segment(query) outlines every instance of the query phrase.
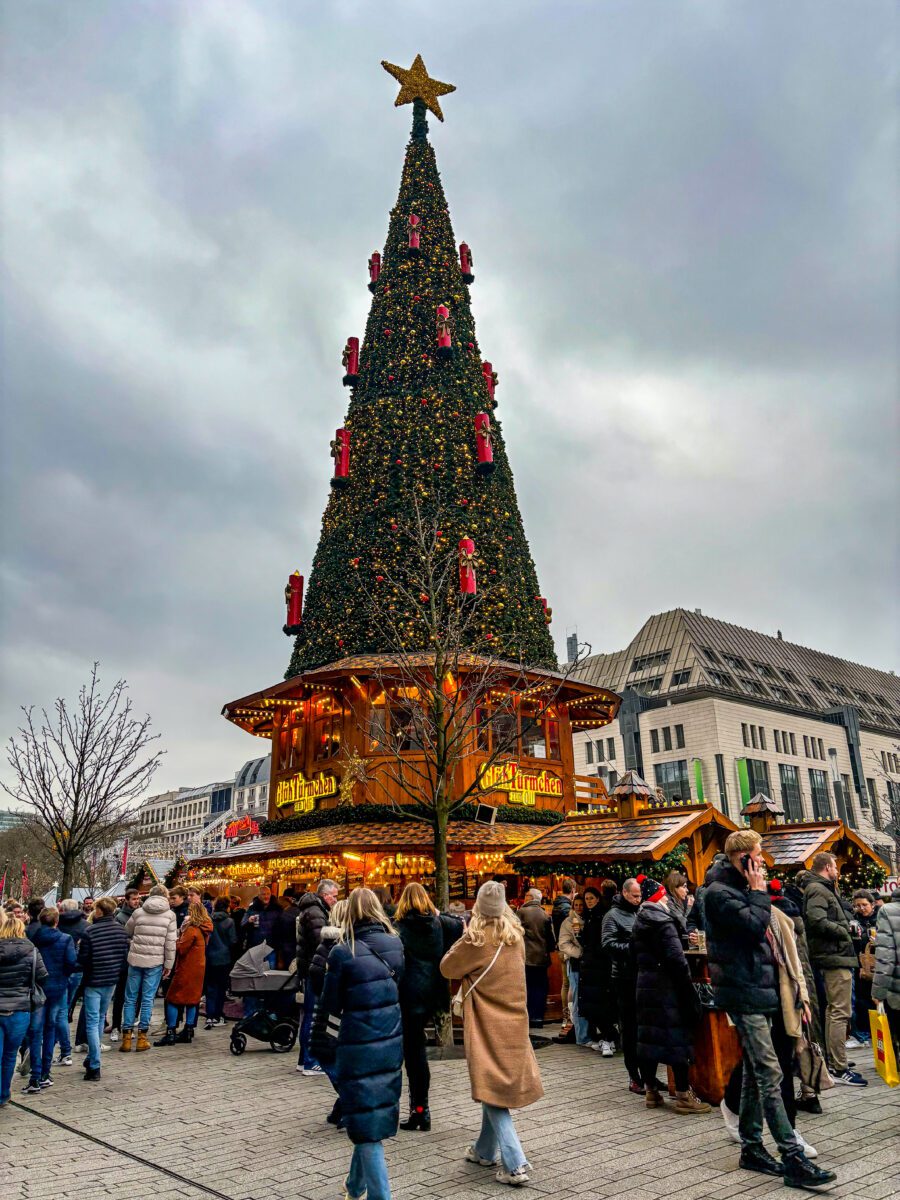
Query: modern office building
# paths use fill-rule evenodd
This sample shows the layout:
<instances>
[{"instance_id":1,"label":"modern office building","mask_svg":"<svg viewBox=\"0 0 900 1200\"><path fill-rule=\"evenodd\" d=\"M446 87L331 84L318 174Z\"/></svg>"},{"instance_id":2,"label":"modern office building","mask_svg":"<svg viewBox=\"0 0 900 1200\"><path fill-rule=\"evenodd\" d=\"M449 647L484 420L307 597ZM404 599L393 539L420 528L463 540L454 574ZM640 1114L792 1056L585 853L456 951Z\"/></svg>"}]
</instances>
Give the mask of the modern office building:
<instances>
[{"instance_id":1,"label":"modern office building","mask_svg":"<svg viewBox=\"0 0 900 1200\"><path fill-rule=\"evenodd\" d=\"M760 791L781 804L786 822L839 818L896 865L900 817L900 680L894 673L870 668L819 651L702 615L700 610L677 609L650 617L625 651L591 656L577 669L579 678L623 694L618 719L600 733L575 733L576 771L601 777L610 790L625 770L634 769L670 800L710 800L734 821L751 797Z\"/></svg>"},{"instance_id":2,"label":"modern office building","mask_svg":"<svg viewBox=\"0 0 900 1200\"><path fill-rule=\"evenodd\" d=\"M0 810L0 833L6 832L14 828L23 822L29 814L25 811L13 810Z\"/></svg>"}]
</instances>

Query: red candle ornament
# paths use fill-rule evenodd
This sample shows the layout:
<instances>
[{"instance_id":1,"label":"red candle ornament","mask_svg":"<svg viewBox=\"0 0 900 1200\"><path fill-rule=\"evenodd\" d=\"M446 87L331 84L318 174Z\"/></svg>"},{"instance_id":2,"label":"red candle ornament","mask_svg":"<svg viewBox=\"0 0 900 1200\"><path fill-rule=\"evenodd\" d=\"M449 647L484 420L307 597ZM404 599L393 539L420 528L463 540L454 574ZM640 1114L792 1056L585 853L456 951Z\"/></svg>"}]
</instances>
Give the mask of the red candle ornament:
<instances>
[{"instance_id":1,"label":"red candle ornament","mask_svg":"<svg viewBox=\"0 0 900 1200\"><path fill-rule=\"evenodd\" d=\"M415 257L420 254L420 226L421 222L419 217L413 213L408 217L409 231L408 252L410 256Z\"/></svg>"},{"instance_id":2,"label":"red candle ornament","mask_svg":"<svg viewBox=\"0 0 900 1200\"><path fill-rule=\"evenodd\" d=\"M542 605L544 618L546 624L549 625L552 620L552 608L548 607L548 603L545 597L539 596L537 598Z\"/></svg>"},{"instance_id":3,"label":"red candle ornament","mask_svg":"<svg viewBox=\"0 0 900 1200\"><path fill-rule=\"evenodd\" d=\"M498 377L497 373L493 371L492 364L487 361L482 361L482 375L491 400L495 402L495 389L498 383Z\"/></svg>"},{"instance_id":4,"label":"red candle ornament","mask_svg":"<svg viewBox=\"0 0 900 1200\"><path fill-rule=\"evenodd\" d=\"M349 482L350 432L344 428L336 429L334 440L330 444L330 451L335 463L334 475L331 481L331 486L335 488L345 488Z\"/></svg>"},{"instance_id":5,"label":"red candle ornament","mask_svg":"<svg viewBox=\"0 0 900 1200\"><path fill-rule=\"evenodd\" d=\"M381 268L381 257L379 252L374 251L368 261L368 266L370 281L367 288L374 294L380 274Z\"/></svg>"},{"instance_id":6,"label":"red candle ornament","mask_svg":"<svg viewBox=\"0 0 900 1200\"><path fill-rule=\"evenodd\" d=\"M464 241L459 248L460 263L463 280L466 284L470 284L474 282L474 276L473 271L474 259L470 247Z\"/></svg>"},{"instance_id":7,"label":"red candle ornament","mask_svg":"<svg viewBox=\"0 0 900 1200\"><path fill-rule=\"evenodd\" d=\"M296 636L302 631L302 607L304 579L297 570L290 575L284 591L287 613L286 623L283 627L283 632L289 636Z\"/></svg>"},{"instance_id":8,"label":"red candle ornament","mask_svg":"<svg viewBox=\"0 0 900 1200\"><path fill-rule=\"evenodd\" d=\"M355 337L349 337L343 352L342 363L345 369L343 380L344 386L352 386L357 382L359 373L359 339Z\"/></svg>"},{"instance_id":9,"label":"red candle ornament","mask_svg":"<svg viewBox=\"0 0 900 1200\"><path fill-rule=\"evenodd\" d=\"M452 356L452 345L450 327L450 316L448 308L443 304L438 306L436 311L437 353L438 358L445 360Z\"/></svg>"},{"instance_id":10,"label":"red candle ornament","mask_svg":"<svg viewBox=\"0 0 900 1200\"><path fill-rule=\"evenodd\" d=\"M475 545L471 538L463 538L458 542L459 564L459 574L460 592L463 596L476 595L477 587L474 561Z\"/></svg>"},{"instance_id":11,"label":"red candle ornament","mask_svg":"<svg viewBox=\"0 0 900 1200\"><path fill-rule=\"evenodd\" d=\"M489 415L483 411L476 415L474 422L476 437L477 463L476 470L478 474L485 476L492 474L495 468L493 457L492 434Z\"/></svg>"}]
</instances>

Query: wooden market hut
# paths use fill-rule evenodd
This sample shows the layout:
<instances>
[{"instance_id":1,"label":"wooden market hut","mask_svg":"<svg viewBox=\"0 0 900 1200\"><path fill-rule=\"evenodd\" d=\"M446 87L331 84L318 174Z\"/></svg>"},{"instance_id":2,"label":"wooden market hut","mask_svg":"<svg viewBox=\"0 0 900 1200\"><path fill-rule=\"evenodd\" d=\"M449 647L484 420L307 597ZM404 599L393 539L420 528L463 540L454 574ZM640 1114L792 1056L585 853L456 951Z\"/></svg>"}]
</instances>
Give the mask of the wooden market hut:
<instances>
[{"instance_id":1,"label":"wooden market hut","mask_svg":"<svg viewBox=\"0 0 900 1200\"><path fill-rule=\"evenodd\" d=\"M772 861L775 873L787 873L810 868L815 855L823 850L834 854L840 867L854 886L872 886L870 876L873 871L880 875L890 873L890 865L852 829L841 820L809 821L783 824L777 820L784 813L777 803L763 793L757 793L743 809L741 814L761 836L764 852Z\"/></svg>"},{"instance_id":2,"label":"wooden market hut","mask_svg":"<svg viewBox=\"0 0 900 1200\"><path fill-rule=\"evenodd\" d=\"M635 771L627 771L610 796L605 811L595 811L585 815L569 814L564 822L540 832L514 849L509 856L518 870L538 878L561 873L576 873L588 878L602 877L604 869L619 863L647 864L657 863L683 844L686 852L682 869L694 885L701 883L715 853L722 850L728 834L738 827L711 804L664 803Z\"/></svg>"},{"instance_id":3,"label":"wooden market hut","mask_svg":"<svg viewBox=\"0 0 900 1200\"><path fill-rule=\"evenodd\" d=\"M272 742L268 821L261 823L258 837L240 838L222 850L190 860L187 876L213 884L242 883L305 884L332 872L351 886L427 879L435 867L428 852L433 843L432 827L405 814L414 799L396 781L398 766L409 764L410 779L420 778L425 799L427 767L424 751L411 740L399 752L389 739L401 736L413 697L409 683L410 659L416 669L427 670L427 656L408 656L393 683L391 655L359 655L300 674L226 705L222 715L245 731ZM616 716L620 698L614 693L546 669L490 663L496 704L504 722L519 722L513 753L497 759L490 697L471 714L467 748L452 785L457 797L471 790L472 805L447 829L452 898L472 900L481 878L515 875L507 854L534 831L557 822L584 800L607 799L601 781L575 775L572 728L602 728ZM486 662L475 655L460 656L454 686L465 689L469 670L481 677ZM476 821L474 803L488 806Z\"/></svg>"}]
</instances>

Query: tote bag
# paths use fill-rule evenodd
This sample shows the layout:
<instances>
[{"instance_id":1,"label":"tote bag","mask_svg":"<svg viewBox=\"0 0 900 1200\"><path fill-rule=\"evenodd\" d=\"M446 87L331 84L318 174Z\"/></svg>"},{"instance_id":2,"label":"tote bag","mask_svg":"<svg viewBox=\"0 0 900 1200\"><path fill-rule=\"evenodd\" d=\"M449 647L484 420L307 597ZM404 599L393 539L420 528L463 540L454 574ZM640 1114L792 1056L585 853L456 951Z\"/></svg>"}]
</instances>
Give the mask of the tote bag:
<instances>
[{"instance_id":1,"label":"tote bag","mask_svg":"<svg viewBox=\"0 0 900 1200\"><path fill-rule=\"evenodd\" d=\"M878 1073L890 1088L900 1085L895 1051L887 1016L883 1004L879 1003L877 1010L870 1010L869 1016L875 1067Z\"/></svg>"}]
</instances>

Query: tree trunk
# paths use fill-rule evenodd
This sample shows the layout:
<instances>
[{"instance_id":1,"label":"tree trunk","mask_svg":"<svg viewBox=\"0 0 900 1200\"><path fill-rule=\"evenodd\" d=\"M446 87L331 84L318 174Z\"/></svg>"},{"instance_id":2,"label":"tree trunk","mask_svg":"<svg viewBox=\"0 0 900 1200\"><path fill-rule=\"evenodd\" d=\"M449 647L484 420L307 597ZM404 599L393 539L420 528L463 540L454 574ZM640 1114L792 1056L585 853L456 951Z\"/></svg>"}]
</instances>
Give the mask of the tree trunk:
<instances>
[{"instance_id":1,"label":"tree trunk","mask_svg":"<svg viewBox=\"0 0 900 1200\"><path fill-rule=\"evenodd\" d=\"M447 841L448 815L445 806L441 805L435 809L434 826L435 902L440 911L446 911L449 904L449 883Z\"/></svg>"},{"instance_id":2,"label":"tree trunk","mask_svg":"<svg viewBox=\"0 0 900 1200\"><path fill-rule=\"evenodd\" d=\"M64 853L62 860L62 875L58 895L58 899L62 899L67 898L70 894L74 870L74 857Z\"/></svg>"}]
</instances>

